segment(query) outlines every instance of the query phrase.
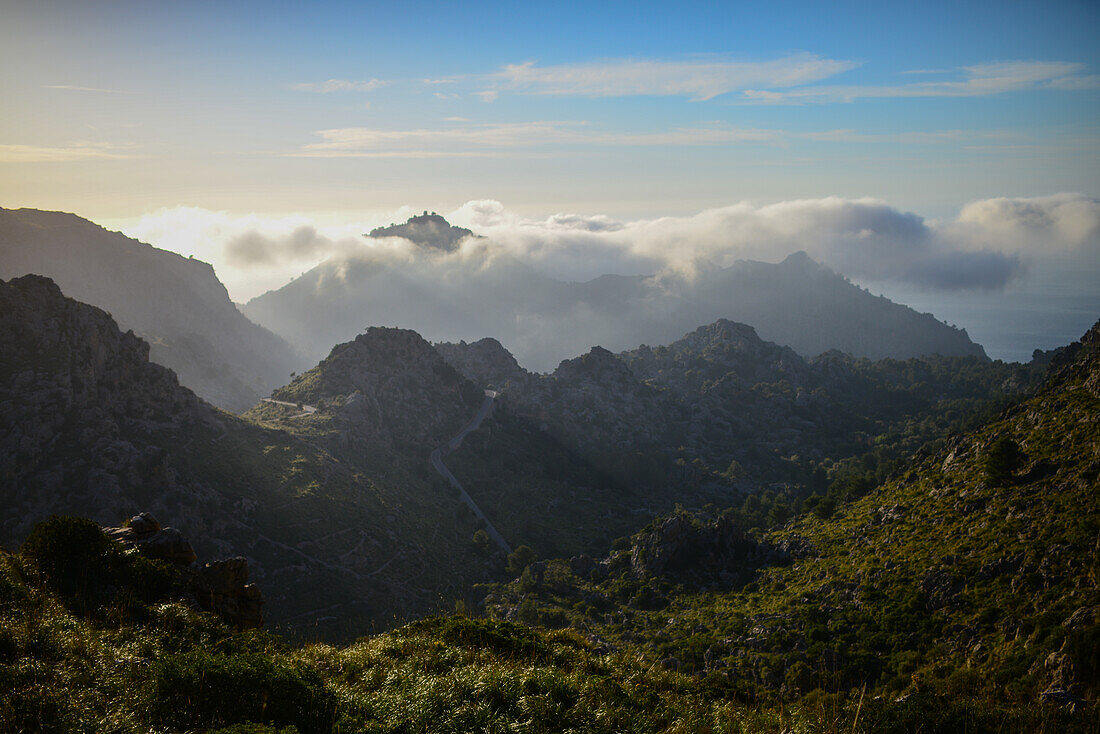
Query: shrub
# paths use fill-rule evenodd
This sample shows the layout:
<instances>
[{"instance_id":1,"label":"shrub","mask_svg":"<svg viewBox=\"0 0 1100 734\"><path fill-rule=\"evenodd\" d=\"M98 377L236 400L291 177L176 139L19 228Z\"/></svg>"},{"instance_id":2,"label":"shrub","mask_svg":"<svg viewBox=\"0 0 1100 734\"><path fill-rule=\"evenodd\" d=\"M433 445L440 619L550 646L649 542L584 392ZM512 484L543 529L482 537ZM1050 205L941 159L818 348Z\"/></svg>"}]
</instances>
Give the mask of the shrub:
<instances>
[{"instance_id":1,"label":"shrub","mask_svg":"<svg viewBox=\"0 0 1100 734\"><path fill-rule=\"evenodd\" d=\"M293 726L303 734L319 734L331 731L335 715L335 701L314 670L289 664L271 656L252 654L221 655L201 648L182 653L165 655L153 663L144 692L145 712L151 725L181 728L213 727L249 723L269 724L278 727Z\"/></svg>"},{"instance_id":2,"label":"shrub","mask_svg":"<svg viewBox=\"0 0 1100 734\"><path fill-rule=\"evenodd\" d=\"M533 549L525 545L519 545L514 552L508 555L506 568L509 573L518 576L536 559L536 555Z\"/></svg>"},{"instance_id":3,"label":"shrub","mask_svg":"<svg viewBox=\"0 0 1100 734\"><path fill-rule=\"evenodd\" d=\"M992 486L1003 486L1008 484L1026 459L1026 455L1015 441L1007 437L1001 437L992 443L987 452L984 462L985 477Z\"/></svg>"},{"instance_id":4,"label":"shrub","mask_svg":"<svg viewBox=\"0 0 1100 734\"><path fill-rule=\"evenodd\" d=\"M39 571L46 586L58 594L71 606L81 612L91 611L105 601L120 569L124 563L121 547L105 536L97 524L87 519L62 516L54 516L34 527L20 549L20 555L27 560Z\"/></svg>"}]
</instances>

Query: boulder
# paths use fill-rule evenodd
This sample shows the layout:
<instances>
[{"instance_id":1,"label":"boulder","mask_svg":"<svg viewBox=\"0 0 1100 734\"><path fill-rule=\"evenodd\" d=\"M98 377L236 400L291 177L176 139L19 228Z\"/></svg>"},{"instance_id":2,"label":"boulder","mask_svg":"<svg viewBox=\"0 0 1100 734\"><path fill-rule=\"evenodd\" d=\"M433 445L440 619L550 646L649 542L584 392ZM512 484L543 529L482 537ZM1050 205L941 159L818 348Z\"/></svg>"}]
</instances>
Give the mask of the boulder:
<instances>
[{"instance_id":1,"label":"boulder","mask_svg":"<svg viewBox=\"0 0 1100 734\"><path fill-rule=\"evenodd\" d=\"M197 557L192 546L179 530L169 527L162 527L158 521L148 513L142 513L131 518L128 527L114 528L104 528L104 533L127 548L136 548L148 557L167 561L176 565L186 567L193 563Z\"/></svg>"},{"instance_id":2,"label":"boulder","mask_svg":"<svg viewBox=\"0 0 1100 734\"><path fill-rule=\"evenodd\" d=\"M206 563L194 573L191 590L202 609L215 613L230 625L241 629L261 627L263 623L262 613L263 597L257 586L248 583L248 564L244 557L234 558Z\"/></svg>"}]
</instances>

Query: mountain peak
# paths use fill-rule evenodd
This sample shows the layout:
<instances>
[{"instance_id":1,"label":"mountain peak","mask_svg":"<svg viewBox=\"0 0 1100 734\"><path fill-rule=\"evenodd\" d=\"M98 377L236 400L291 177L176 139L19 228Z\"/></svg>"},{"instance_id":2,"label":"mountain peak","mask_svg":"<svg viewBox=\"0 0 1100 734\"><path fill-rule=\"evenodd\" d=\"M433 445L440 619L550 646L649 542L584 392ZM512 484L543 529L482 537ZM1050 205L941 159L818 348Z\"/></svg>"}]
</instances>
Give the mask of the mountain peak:
<instances>
[{"instance_id":1,"label":"mountain peak","mask_svg":"<svg viewBox=\"0 0 1100 734\"><path fill-rule=\"evenodd\" d=\"M458 243L467 237L475 236L471 230L451 225L445 218L434 212L429 213L425 210L423 214L411 217L403 224L392 224L386 227L375 228L367 236L372 238L399 237L406 239L422 247L451 252L457 249Z\"/></svg>"},{"instance_id":2,"label":"mountain peak","mask_svg":"<svg viewBox=\"0 0 1100 734\"><path fill-rule=\"evenodd\" d=\"M590 380L601 384L624 383L635 383L636 379L630 367L620 358L608 350L600 346L595 346L587 353L578 357L562 361L553 374L558 380Z\"/></svg>"},{"instance_id":3,"label":"mountain peak","mask_svg":"<svg viewBox=\"0 0 1100 734\"><path fill-rule=\"evenodd\" d=\"M318 407L317 420L325 420L335 411L358 426L359 433L383 444L399 441L432 444L457 429L482 400L482 392L444 361L443 357L417 331L387 327L371 327L351 341L335 346L328 357L284 387L274 391L272 397L279 401Z\"/></svg>"},{"instance_id":4,"label":"mountain peak","mask_svg":"<svg viewBox=\"0 0 1100 734\"><path fill-rule=\"evenodd\" d=\"M790 268L800 268L806 270L827 270L826 266L814 259L805 250L800 250L790 254L781 261L780 265Z\"/></svg>"}]
</instances>

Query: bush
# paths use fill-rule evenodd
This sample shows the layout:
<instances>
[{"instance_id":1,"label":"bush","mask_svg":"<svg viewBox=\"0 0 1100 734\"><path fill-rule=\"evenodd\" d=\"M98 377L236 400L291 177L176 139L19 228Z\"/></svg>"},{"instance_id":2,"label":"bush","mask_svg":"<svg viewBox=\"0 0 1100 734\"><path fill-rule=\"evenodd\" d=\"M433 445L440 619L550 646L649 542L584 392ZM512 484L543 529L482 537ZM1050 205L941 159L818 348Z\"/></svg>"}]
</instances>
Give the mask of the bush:
<instances>
[{"instance_id":1,"label":"bush","mask_svg":"<svg viewBox=\"0 0 1100 734\"><path fill-rule=\"evenodd\" d=\"M165 655L153 663L144 692L145 712L150 725L183 729L225 726L233 724L258 723L277 727L294 726L302 734L321 734L331 731L335 715L335 701L315 670L291 665L270 656L255 654L221 655L198 648L184 653Z\"/></svg>"},{"instance_id":2,"label":"bush","mask_svg":"<svg viewBox=\"0 0 1100 734\"><path fill-rule=\"evenodd\" d=\"M1026 455L1015 441L1007 437L1001 437L994 441L987 451L984 463L986 479L992 486L1003 486L1008 484L1026 459Z\"/></svg>"},{"instance_id":3,"label":"bush","mask_svg":"<svg viewBox=\"0 0 1100 734\"><path fill-rule=\"evenodd\" d=\"M60 596L77 611L90 612L108 599L111 587L124 563L121 547L106 536L95 522L86 519L62 516L53 516L34 527L20 549L20 555L38 570L45 585Z\"/></svg>"},{"instance_id":4,"label":"bush","mask_svg":"<svg viewBox=\"0 0 1100 734\"><path fill-rule=\"evenodd\" d=\"M519 576L537 557L533 549L526 545L522 545L516 548L514 552L508 555L506 568L508 572L514 576Z\"/></svg>"},{"instance_id":5,"label":"bush","mask_svg":"<svg viewBox=\"0 0 1100 734\"><path fill-rule=\"evenodd\" d=\"M404 630L414 633L423 633L451 645L489 650L498 655L507 657L543 660L549 657L549 649L544 639L539 633L524 626L504 621L458 617L431 617L409 624Z\"/></svg>"}]
</instances>

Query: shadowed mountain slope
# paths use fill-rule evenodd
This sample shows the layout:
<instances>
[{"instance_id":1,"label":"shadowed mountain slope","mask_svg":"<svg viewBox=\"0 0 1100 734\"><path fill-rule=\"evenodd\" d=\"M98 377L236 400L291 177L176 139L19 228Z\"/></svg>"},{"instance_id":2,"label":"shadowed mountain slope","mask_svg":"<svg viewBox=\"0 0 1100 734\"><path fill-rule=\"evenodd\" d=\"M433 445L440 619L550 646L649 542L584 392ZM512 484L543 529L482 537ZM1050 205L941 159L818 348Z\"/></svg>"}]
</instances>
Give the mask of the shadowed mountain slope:
<instances>
[{"instance_id":1,"label":"shadowed mountain slope","mask_svg":"<svg viewBox=\"0 0 1100 734\"><path fill-rule=\"evenodd\" d=\"M150 359L173 369L182 382L213 403L234 412L246 409L273 387L283 383L301 363L293 348L280 338L251 322L237 310L209 264L156 248L105 229L72 214L25 209L0 211L0 279L35 273L55 280L66 294L109 311L124 329L131 329L150 343Z\"/></svg>"},{"instance_id":2,"label":"shadowed mountain slope","mask_svg":"<svg viewBox=\"0 0 1100 734\"><path fill-rule=\"evenodd\" d=\"M339 352L331 375L319 379L319 385L343 384L334 375L353 380L370 369L391 376L414 374L426 379L421 388L438 420L427 429L422 442L390 423L400 415L389 407L381 409L383 439L375 435L380 424L370 417L354 455L331 431L312 431L288 421L298 432L282 430L275 421L263 426L215 409L178 384L172 371L148 361L149 345L131 333L122 333L106 312L64 297L54 283L37 275L0 283L0 544L15 547L35 523L56 512L87 517L112 526L142 510L166 518L192 538L200 557L247 556L252 578L265 589L267 618L275 625L295 629L320 623L316 633L336 637L448 607L472 582L492 578L493 564L469 541L477 527L473 518L445 491L427 463L432 444L460 428L481 394L448 368L429 346L392 354L388 367L383 354L349 366L346 359L353 345ZM399 405L407 397L396 382L369 377L348 386L367 390L381 404ZM338 426L341 408L320 389L308 395L322 406L313 425ZM298 412L287 407L264 404L273 411ZM427 372L415 371L427 357Z\"/></svg>"}]
</instances>

